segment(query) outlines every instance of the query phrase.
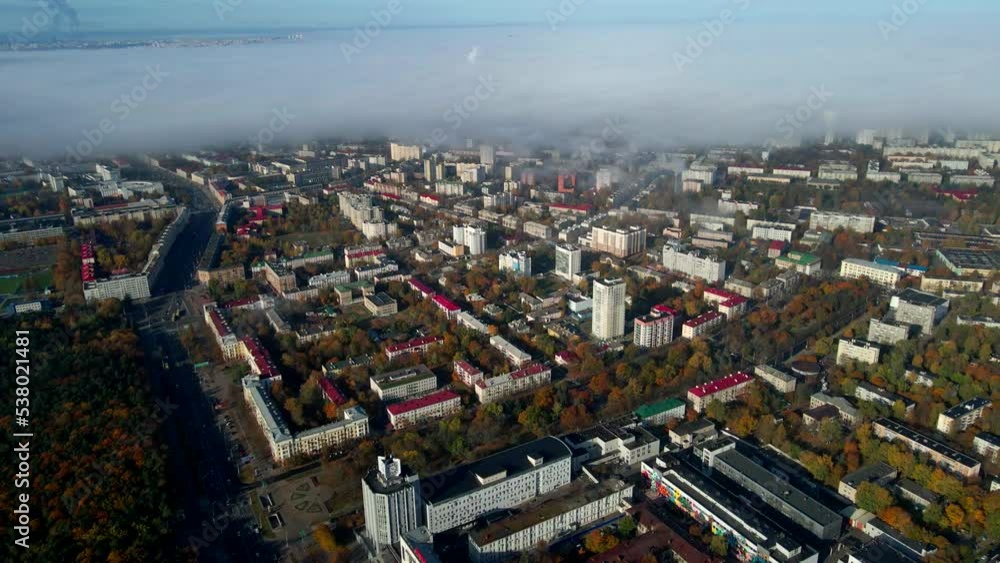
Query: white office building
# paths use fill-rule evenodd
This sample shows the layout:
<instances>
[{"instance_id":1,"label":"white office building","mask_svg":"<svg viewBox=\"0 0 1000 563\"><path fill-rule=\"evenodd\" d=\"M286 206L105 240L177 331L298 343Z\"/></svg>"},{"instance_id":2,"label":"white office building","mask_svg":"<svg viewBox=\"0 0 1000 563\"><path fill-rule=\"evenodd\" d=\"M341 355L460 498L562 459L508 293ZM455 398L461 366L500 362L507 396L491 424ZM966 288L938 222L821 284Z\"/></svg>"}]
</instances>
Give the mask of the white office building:
<instances>
[{"instance_id":1,"label":"white office building","mask_svg":"<svg viewBox=\"0 0 1000 563\"><path fill-rule=\"evenodd\" d=\"M726 263L711 256L703 256L693 252L684 252L666 245L663 250L663 265L668 270L679 273L689 278L702 279L710 283L722 283L725 279Z\"/></svg>"},{"instance_id":2,"label":"white office building","mask_svg":"<svg viewBox=\"0 0 1000 563\"><path fill-rule=\"evenodd\" d=\"M574 281L581 270L582 253L579 247L568 245L556 245L555 266L555 271L557 275L570 281Z\"/></svg>"},{"instance_id":3,"label":"white office building","mask_svg":"<svg viewBox=\"0 0 1000 563\"><path fill-rule=\"evenodd\" d=\"M401 536L423 524L423 517L420 482L418 475L406 471L399 459L379 455L376 467L370 470L362 480L364 514L366 535L378 553L384 547L397 544Z\"/></svg>"},{"instance_id":4,"label":"white office building","mask_svg":"<svg viewBox=\"0 0 1000 563\"><path fill-rule=\"evenodd\" d=\"M532 499L550 492L571 482L572 452L563 442L553 437L546 437L498 453L474 462L449 469L425 479L422 499L425 506L426 525L431 533L438 533L470 523L487 514L516 507Z\"/></svg>"}]
</instances>

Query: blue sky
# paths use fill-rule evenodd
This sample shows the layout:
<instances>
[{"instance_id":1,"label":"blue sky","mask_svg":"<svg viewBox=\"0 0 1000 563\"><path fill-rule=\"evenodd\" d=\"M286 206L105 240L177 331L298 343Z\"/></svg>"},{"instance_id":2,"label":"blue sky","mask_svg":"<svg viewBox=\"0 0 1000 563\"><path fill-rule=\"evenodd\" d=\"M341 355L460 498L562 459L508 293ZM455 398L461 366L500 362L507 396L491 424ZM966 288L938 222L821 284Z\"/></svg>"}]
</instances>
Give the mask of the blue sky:
<instances>
[{"instance_id":1,"label":"blue sky","mask_svg":"<svg viewBox=\"0 0 1000 563\"><path fill-rule=\"evenodd\" d=\"M362 25L371 19L371 11L385 8L390 0L67 0L79 15L82 31L163 30L234 30L254 28L352 27ZM774 22L854 22L868 24L890 14L894 5L902 6L907 0L842 0L835 2L812 2L800 0L561 0L564 6L576 5L566 24L629 23L667 23L716 17L727 6L744 14L747 19ZM547 11L559 11L560 0L399 0L403 8L397 19L397 25L428 26L446 26L547 23ZM924 3L916 17L932 18L949 17L982 17L1000 14L1000 4L994 0L908 0ZM23 21L39 11L39 0L0 0L0 29L19 29ZM218 4L233 6L221 20L217 13Z\"/></svg>"}]
</instances>

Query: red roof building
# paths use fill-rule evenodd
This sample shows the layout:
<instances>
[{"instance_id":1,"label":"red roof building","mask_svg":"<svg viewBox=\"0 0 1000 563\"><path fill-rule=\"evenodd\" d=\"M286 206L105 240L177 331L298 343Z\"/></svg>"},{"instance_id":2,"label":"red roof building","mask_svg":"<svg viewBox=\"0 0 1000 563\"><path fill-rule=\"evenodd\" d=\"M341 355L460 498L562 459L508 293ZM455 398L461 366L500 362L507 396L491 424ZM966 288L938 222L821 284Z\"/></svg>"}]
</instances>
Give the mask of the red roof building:
<instances>
[{"instance_id":1,"label":"red roof building","mask_svg":"<svg viewBox=\"0 0 1000 563\"><path fill-rule=\"evenodd\" d=\"M747 308L749 300L744 297L738 295L718 304L718 311L726 316L727 320L732 320L744 314Z\"/></svg>"},{"instance_id":2,"label":"red roof building","mask_svg":"<svg viewBox=\"0 0 1000 563\"><path fill-rule=\"evenodd\" d=\"M260 343L257 339L250 337L246 337L242 341L246 351L245 357L250 365L251 371L264 380L273 379L280 379L281 375L276 366L271 359L269 353Z\"/></svg>"},{"instance_id":3,"label":"red roof building","mask_svg":"<svg viewBox=\"0 0 1000 563\"><path fill-rule=\"evenodd\" d=\"M465 360L459 360L454 363L455 368L455 372L463 383L472 386L485 377L482 371Z\"/></svg>"},{"instance_id":4,"label":"red roof building","mask_svg":"<svg viewBox=\"0 0 1000 563\"><path fill-rule=\"evenodd\" d=\"M444 417L458 412L461 407L461 401L459 395L446 389L431 394L388 406L386 408L390 423L394 429L404 428L428 420Z\"/></svg>"},{"instance_id":5,"label":"red roof building","mask_svg":"<svg viewBox=\"0 0 1000 563\"><path fill-rule=\"evenodd\" d=\"M696 412L702 412L710 402L717 401L724 403L733 401L743 394L753 380L752 376L743 372L736 372L723 378L712 381L690 388L688 392L687 397Z\"/></svg>"},{"instance_id":6,"label":"red roof building","mask_svg":"<svg viewBox=\"0 0 1000 563\"><path fill-rule=\"evenodd\" d=\"M432 298L433 303L446 314L449 319L456 315L461 311L461 307L443 295L434 295Z\"/></svg>"},{"instance_id":7,"label":"red roof building","mask_svg":"<svg viewBox=\"0 0 1000 563\"><path fill-rule=\"evenodd\" d=\"M391 359L410 353L421 353L433 346L443 341L443 338L435 336L428 336L415 339L405 342L388 346L386 349L386 356Z\"/></svg>"},{"instance_id":8,"label":"red roof building","mask_svg":"<svg viewBox=\"0 0 1000 563\"><path fill-rule=\"evenodd\" d=\"M667 315L675 317L679 317L680 315L679 311L670 307L660 304L658 304L653 306L651 310L653 314L663 315Z\"/></svg>"},{"instance_id":9,"label":"red roof building","mask_svg":"<svg viewBox=\"0 0 1000 563\"><path fill-rule=\"evenodd\" d=\"M436 293L432 288L423 282L415 278L411 278L408 283L412 289L421 293L423 298L429 298L435 295Z\"/></svg>"},{"instance_id":10,"label":"red roof building","mask_svg":"<svg viewBox=\"0 0 1000 563\"><path fill-rule=\"evenodd\" d=\"M319 384L327 400L336 405L341 406L347 403L347 399L334 382L328 378L324 377L320 379Z\"/></svg>"}]
</instances>

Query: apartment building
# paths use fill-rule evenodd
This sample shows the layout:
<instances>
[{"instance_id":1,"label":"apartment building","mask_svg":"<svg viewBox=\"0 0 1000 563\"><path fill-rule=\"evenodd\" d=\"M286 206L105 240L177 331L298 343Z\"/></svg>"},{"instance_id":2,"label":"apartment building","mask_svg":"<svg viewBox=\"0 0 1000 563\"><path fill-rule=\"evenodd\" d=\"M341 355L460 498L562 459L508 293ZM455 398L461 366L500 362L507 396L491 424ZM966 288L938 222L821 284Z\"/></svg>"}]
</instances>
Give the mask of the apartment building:
<instances>
[{"instance_id":1,"label":"apartment building","mask_svg":"<svg viewBox=\"0 0 1000 563\"><path fill-rule=\"evenodd\" d=\"M636 318L634 322L634 336L633 341L636 346L644 348L652 348L662 346L672 342L674 335L674 326L679 313L671 308L661 305L655 305L649 314Z\"/></svg>"},{"instance_id":2,"label":"apartment building","mask_svg":"<svg viewBox=\"0 0 1000 563\"><path fill-rule=\"evenodd\" d=\"M682 326L682 337L692 339L706 334L716 327L724 323L726 319L725 315L717 311L710 311L695 318L684 322Z\"/></svg>"},{"instance_id":3,"label":"apartment building","mask_svg":"<svg viewBox=\"0 0 1000 563\"><path fill-rule=\"evenodd\" d=\"M981 466L980 462L962 453L939 441L892 420L883 418L875 421L872 426L876 436L890 442L898 441L916 453L929 456L935 463L952 473L965 479L972 479L979 476Z\"/></svg>"},{"instance_id":4,"label":"apartment building","mask_svg":"<svg viewBox=\"0 0 1000 563\"><path fill-rule=\"evenodd\" d=\"M366 436L370 430L367 413L360 407L345 408L341 414L341 420L297 433L291 431L281 410L272 397L267 383L254 376L243 377L244 398L267 439L270 451L274 460L280 463L298 455L314 455L328 448Z\"/></svg>"},{"instance_id":5,"label":"apartment building","mask_svg":"<svg viewBox=\"0 0 1000 563\"><path fill-rule=\"evenodd\" d=\"M612 340L622 337L625 332L626 286L624 280L616 278L604 280L595 280L593 286L593 294L592 333L594 338L598 340Z\"/></svg>"},{"instance_id":6,"label":"apartment building","mask_svg":"<svg viewBox=\"0 0 1000 563\"><path fill-rule=\"evenodd\" d=\"M939 414L936 425L938 431L945 434L951 434L955 432L963 431L975 424L982 418L984 412L987 408L991 408L992 404L990 400L982 397L977 397L963 402L946 410Z\"/></svg>"},{"instance_id":7,"label":"apartment building","mask_svg":"<svg viewBox=\"0 0 1000 563\"><path fill-rule=\"evenodd\" d=\"M372 390L376 392L380 399L386 402L395 401L419 396L435 390L437 386L437 379L433 372L424 365L420 364L414 367L401 369L372 376L370 383Z\"/></svg>"},{"instance_id":8,"label":"apartment building","mask_svg":"<svg viewBox=\"0 0 1000 563\"><path fill-rule=\"evenodd\" d=\"M752 375L742 372L736 372L725 377L695 386L689 389L687 393L687 398L695 412L703 412L707 405L715 401L726 403L735 401L747 391L753 380Z\"/></svg>"},{"instance_id":9,"label":"apartment building","mask_svg":"<svg viewBox=\"0 0 1000 563\"><path fill-rule=\"evenodd\" d=\"M517 347L501 336L497 335L490 338L490 344L510 361L514 366L519 367L531 361L531 355Z\"/></svg>"},{"instance_id":10,"label":"apartment building","mask_svg":"<svg viewBox=\"0 0 1000 563\"><path fill-rule=\"evenodd\" d=\"M726 263L714 257L691 252L684 252L666 245L663 250L663 264L666 269L694 279L702 279L709 283L721 283L725 280L726 270Z\"/></svg>"},{"instance_id":11,"label":"apartment building","mask_svg":"<svg viewBox=\"0 0 1000 563\"><path fill-rule=\"evenodd\" d=\"M876 225L876 217L829 211L814 211L810 217L810 230L823 230L832 231L840 228L861 233L873 233Z\"/></svg>"},{"instance_id":12,"label":"apartment building","mask_svg":"<svg viewBox=\"0 0 1000 563\"><path fill-rule=\"evenodd\" d=\"M458 413L461 408L461 401L460 396L449 390L445 389L426 395L386 406L388 418L393 429L400 429L435 419L442 418Z\"/></svg>"},{"instance_id":13,"label":"apartment building","mask_svg":"<svg viewBox=\"0 0 1000 563\"><path fill-rule=\"evenodd\" d=\"M456 374L462 382L471 387L485 378L483 371L465 360L458 360L454 362L454 370Z\"/></svg>"},{"instance_id":14,"label":"apartment building","mask_svg":"<svg viewBox=\"0 0 1000 563\"><path fill-rule=\"evenodd\" d=\"M642 253L646 247L647 233L645 227L630 226L632 227L614 229L595 226L591 232L591 249L597 252L603 252L622 258Z\"/></svg>"},{"instance_id":15,"label":"apartment building","mask_svg":"<svg viewBox=\"0 0 1000 563\"><path fill-rule=\"evenodd\" d=\"M531 364L515 371L490 378L482 379L476 382L475 391L480 403L485 404L498 401L519 393L540 387L551 382L551 368L541 364Z\"/></svg>"},{"instance_id":16,"label":"apartment building","mask_svg":"<svg viewBox=\"0 0 1000 563\"><path fill-rule=\"evenodd\" d=\"M876 284L890 289L895 288L902 276L901 271L896 268L864 260L849 258L842 261L840 271L840 276L849 279L859 279L866 278Z\"/></svg>"},{"instance_id":17,"label":"apartment building","mask_svg":"<svg viewBox=\"0 0 1000 563\"><path fill-rule=\"evenodd\" d=\"M426 337L422 337L405 342L388 346L385 350L386 355L390 360L408 354L418 354L423 353L432 347L442 342L443 338L435 336L430 336Z\"/></svg>"},{"instance_id":18,"label":"apartment building","mask_svg":"<svg viewBox=\"0 0 1000 563\"><path fill-rule=\"evenodd\" d=\"M842 339L839 340L836 361L837 365L843 366L849 361L853 361L873 365L878 364L881 353L881 349L878 344L858 339Z\"/></svg>"},{"instance_id":19,"label":"apartment building","mask_svg":"<svg viewBox=\"0 0 1000 563\"><path fill-rule=\"evenodd\" d=\"M921 335L928 335L932 333L934 328L948 313L950 306L950 301L936 295L911 288L907 288L890 299L890 311L893 318L896 322L918 326Z\"/></svg>"},{"instance_id":20,"label":"apartment building","mask_svg":"<svg viewBox=\"0 0 1000 563\"><path fill-rule=\"evenodd\" d=\"M763 381L781 393L789 393L794 392L797 384L797 378L792 375L771 366L765 365L759 365L754 368L754 374Z\"/></svg>"}]
</instances>

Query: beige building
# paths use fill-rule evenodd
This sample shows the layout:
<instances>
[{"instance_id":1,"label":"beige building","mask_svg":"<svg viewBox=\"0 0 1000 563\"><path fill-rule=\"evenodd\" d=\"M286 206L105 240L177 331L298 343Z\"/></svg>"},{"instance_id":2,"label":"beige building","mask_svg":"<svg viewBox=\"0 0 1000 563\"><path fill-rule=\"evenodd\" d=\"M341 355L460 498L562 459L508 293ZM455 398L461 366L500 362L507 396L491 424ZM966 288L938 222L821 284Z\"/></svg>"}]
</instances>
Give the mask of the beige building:
<instances>
[{"instance_id":1,"label":"beige building","mask_svg":"<svg viewBox=\"0 0 1000 563\"><path fill-rule=\"evenodd\" d=\"M837 365L845 365L846 362L853 361L873 365L879 362L881 351L880 347L874 343L857 339L840 339L838 346L836 361Z\"/></svg>"},{"instance_id":2,"label":"beige building","mask_svg":"<svg viewBox=\"0 0 1000 563\"><path fill-rule=\"evenodd\" d=\"M840 276L845 278L854 279L859 279L866 278L878 285L889 288L894 288L900 280L902 276L900 270L892 267L879 264L874 262L849 258L842 261L840 271Z\"/></svg>"}]
</instances>

